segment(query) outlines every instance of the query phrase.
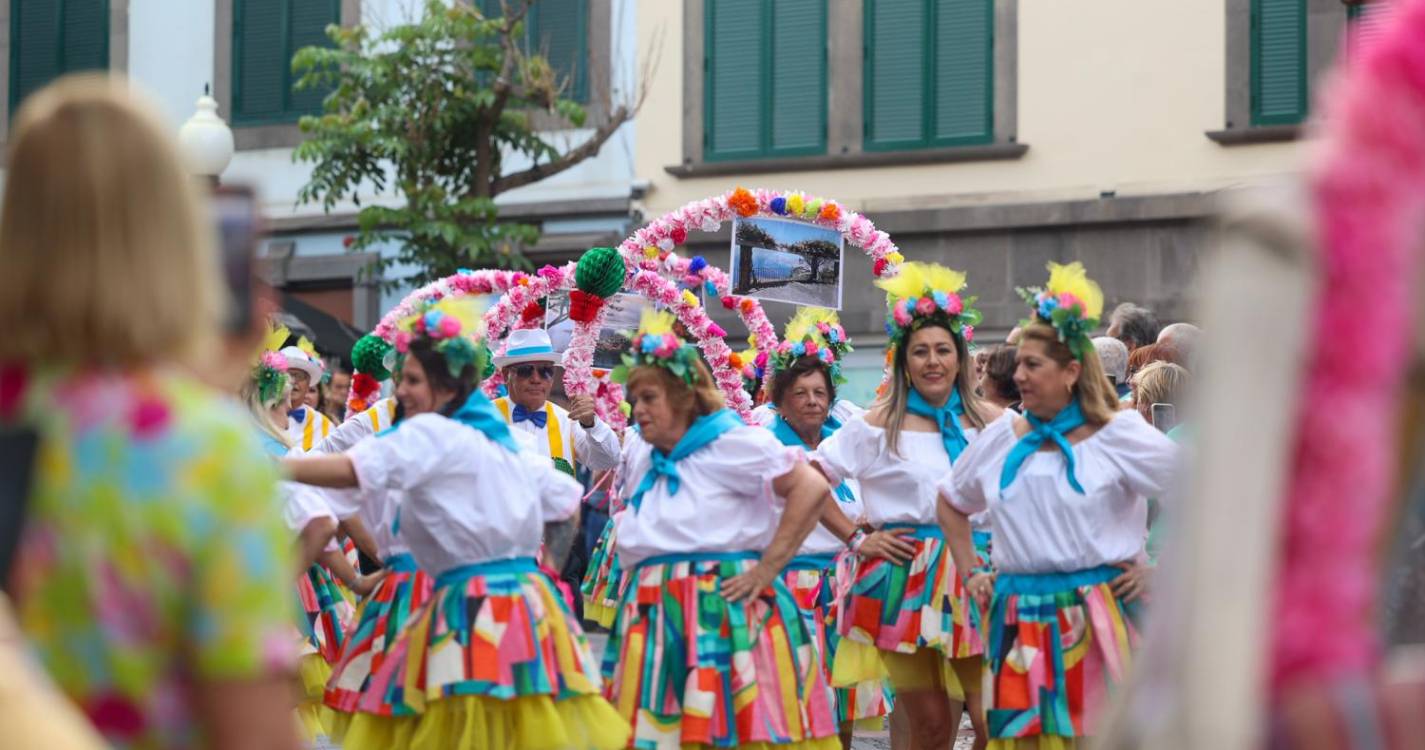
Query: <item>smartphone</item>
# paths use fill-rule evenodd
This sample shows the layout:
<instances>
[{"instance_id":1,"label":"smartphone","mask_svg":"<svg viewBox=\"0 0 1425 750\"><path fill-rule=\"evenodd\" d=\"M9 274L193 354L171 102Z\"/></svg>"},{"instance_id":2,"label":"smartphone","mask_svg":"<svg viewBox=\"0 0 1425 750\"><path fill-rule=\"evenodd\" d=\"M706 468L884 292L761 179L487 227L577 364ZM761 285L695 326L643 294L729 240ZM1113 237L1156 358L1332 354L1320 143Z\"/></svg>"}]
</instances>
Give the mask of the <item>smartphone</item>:
<instances>
[{"instance_id":1,"label":"smartphone","mask_svg":"<svg viewBox=\"0 0 1425 750\"><path fill-rule=\"evenodd\" d=\"M33 429L10 427L0 427L0 584L7 588L27 512L38 445L38 435Z\"/></svg>"},{"instance_id":2,"label":"smartphone","mask_svg":"<svg viewBox=\"0 0 1425 750\"><path fill-rule=\"evenodd\" d=\"M254 191L249 187L222 185L217 188L213 196L215 214L219 236L223 274L230 300L229 312L225 322L226 328L230 333L238 334L247 332L252 327L254 311L255 261L257 245L260 235L260 219Z\"/></svg>"},{"instance_id":3,"label":"smartphone","mask_svg":"<svg viewBox=\"0 0 1425 750\"><path fill-rule=\"evenodd\" d=\"M1170 403L1155 403L1151 405L1151 414L1153 425L1161 431L1165 433L1172 429L1176 426L1175 411L1175 406Z\"/></svg>"}]
</instances>

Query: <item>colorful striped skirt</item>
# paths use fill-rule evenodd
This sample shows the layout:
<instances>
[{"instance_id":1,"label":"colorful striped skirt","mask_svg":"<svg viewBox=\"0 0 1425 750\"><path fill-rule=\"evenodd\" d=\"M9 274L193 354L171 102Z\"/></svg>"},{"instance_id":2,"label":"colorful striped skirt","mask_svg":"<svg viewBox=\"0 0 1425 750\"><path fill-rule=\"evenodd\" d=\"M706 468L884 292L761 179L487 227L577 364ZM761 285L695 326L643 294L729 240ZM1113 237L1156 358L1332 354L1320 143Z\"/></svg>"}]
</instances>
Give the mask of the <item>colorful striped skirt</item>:
<instances>
[{"instance_id":1,"label":"colorful striped skirt","mask_svg":"<svg viewBox=\"0 0 1425 750\"><path fill-rule=\"evenodd\" d=\"M339 658L346 642L346 630L352 621L353 610L329 571L321 564L314 564L297 579L297 596L301 615L298 620L298 629L303 641L302 654L317 653L329 664L334 664Z\"/></svg>"},{"instance_id":2,"label":"colorful striped skirt","mask_svg":"<svg viewBox=\"0 0 1425 750\"><path fill-rule=\"evenodd\" d=\"M836 629L836 579L839 561L850 560L849 552L839 555L800 555L792 560L784 571L783 580L801 612L809 630L814 634L824 673L829 682L836 651L841 638ZM872 680L848 687L834 688L836 721L840 727L848 722L874 720L872 728L881 729L879 718L889 713L890 695L885 680Z\"/></svg>"},{"instance_id":3,"label":"colorful striped skirt","mask_svg":"<svg viewBox=\"0 0 1425 750\"><path fill-rule=\"evenodd\" d=\"M385 696L405 707L396 715L355 714L342 744L348 750L411 748L418 750L475 750L479 748L513 747L538 749L617 750L628 743L629 727L601 695L598 669L585 637L566 601L531 557L472 564L444 572L435 578L430 599L398 637L380 668L372 671L365 694Z\"/></svg>"},{"instance_id":4,"label":"colorful striped skirt","mask_svg":"<svg viewBox=\"0 0 1425 750\"><path fill-rule=\"evenodd\" d=\"M605 628L611 627L618 609L624 578L622 570L618 564L614 538L615 519L610 517L591 552L584 578L581 584L581 592L584 602L584 616L586 620L596 623Z\"/></svg>"},{"instance_id":5,"label":"colorful striped skirt","mask_svg":"<svg viewBox=\"0 0 1425 750\"><path fill-rule=\"evenodd\" d=\"M880 558L857 558L851 582L839 592L838 632L843 636L833 668L833 683L841 687L889 676L896 691L943 687L952 698L963 699L965 693L979 690L979 657L983 652L978 613L963 586L938 525L890 525L885 530L907 529L916 549L910 564L899 564ZM927 649L940 653L936 660L899 658ZM924 671L927 665L938 673L915 676L906 671Z\"/></svg>"},{"instance_id":6,"label":"colorful striped skirt","mask_svg":"<svg viewBox=\"0 0 1425 750\"><path fill-rule=\"evenodd\" d=\"M989 735L996 747L1013 748L1014 740L1040 737L1057 740L1091 735L1111 688L1126 676L1138 637L1126 607L1114 596L1108 583L1123 571L1110 565L1072 573L1031 575L1001 573L997 578L988 620L987 664L991 675L986 701Z\"/></svg>"},{"instance_id":7,"label":"colorful striped skirt","mask_svg":"<svg viewBox=\"0 0 1425 750\"><path fill-rule=\"evenodd\" d=\"M372 675L382 669L401 632L418 616L420 608L430 599L433 583L431 577L420 571L409 552L389 557L385 562L387 574L359 607L345 647L327 684L324 698L326 705L342 713L363 712L389 716L408 712L398 685L388 685L395 693L379 693L368 690Z\"/></svg>"},{"instance_id":8,"label":"colorful striped skirt","mask_svg":"<svg viewBox=\"0 0 1425 750\"><path fill-rule=\"evenodd\" d=\"M832 750L840 747L831 696L817 652L816 637L802 617L790 592L780 577L753 602L731 603L720 594L721 583L755 566L758 552L665 555L646 560L628 574L629 581L603 659L607 695L620 714L634 726L633 746L639 750L668 750L706 746L751 748L781 746Z\"/></svg>"}]
</instances>

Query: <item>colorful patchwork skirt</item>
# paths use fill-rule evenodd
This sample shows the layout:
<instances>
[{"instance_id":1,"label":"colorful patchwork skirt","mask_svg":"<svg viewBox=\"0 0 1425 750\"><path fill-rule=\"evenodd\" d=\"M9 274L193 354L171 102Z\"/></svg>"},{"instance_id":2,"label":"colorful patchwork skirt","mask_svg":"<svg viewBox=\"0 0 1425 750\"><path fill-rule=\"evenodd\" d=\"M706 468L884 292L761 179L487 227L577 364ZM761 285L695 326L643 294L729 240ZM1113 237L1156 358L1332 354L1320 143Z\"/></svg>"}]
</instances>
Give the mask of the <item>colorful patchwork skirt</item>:
<instances>
[{"instance_id":1,"label":"colorful patchwork skirt","mask_svg":"<svg viewBox=\"0 0 1425 750\"><path fill-rule=\"evenodd\" d=\"M297 593L301 615L298 621L298 628L303 640L302 654L318 653L329 664L333 664L339 659L346 640L346 630L352 619L353 611L330 572L321 564L313 564L297 581Z\"/></svg>"},{"instance_id":2,"label":"colorful patchwork skirt","mask_svg":"<svg viewBox=\"0 0 1425 750\"><path fill-rule=\"evenodd\" d=\"M990 675L986 700L988 728L993 747L1012 748L1018 739L1039 738L1047 742L1070 742L1073 738L1091 735L1111 688L1126 676L1138 637L1127 608L1114 596L1108 582L1123 572L1119 568L1104 566L1074 573L1029 575L1001 573L996 580L994 596L987 619L988 637L986 659Z\"/></svg>"},{"instance_id":3,"label":"colorful patchwork skirt","mask_svg":"<svg viewBox=\"0 0 1425 750\"><path fill-rule=\"evenodd\" d=\"M979 691L980 656L983 652L978 613L963 586L938 525L890 525L885 530L907 529L916 549L911 561L904 565L879 558L857 558L850 584L839 594L838 631L842 637L833 667L833 684L844 687L888 676L897 692L943 687L951 697L961 701L966 693ZM938 651L940 659L902 658L926 649ZM916 675L928 665L939 673Z\"/></svg>"},{"instance_id":4,"label":"colorful patchwork skirt","mask_svg":"<svg viewBox=\"0 0 1425 750\"><path fill-rule=\"evenodd\" d=\"M993 568L991 561L992 547L992 534L988 531L974 530L971 535L978 564L975 570L981 572L992 572Z\"/></svg>"},{"instance_id":5,"label":"colorful patchwork skirt","mask_svg":"<svg viewBox=\"0 0 1425 750\"><path fill-rule=\"evenodd\" d=\"M836 651L841 638L836 629L836 587L838 560L849 560L850 554L839 555L808 555L795 557L784 571L783 580L801 612L809 630L813 633L824 673L829 681ZM867 722L865 728L880 730L881 718L889 712L890 693L884 680L872 680L848 687L834 688L836 721L839 727L848 722Z\"/></svg>"},{"instance_id":6,"label":"colorful patchwork skirt","mask_svg":"<svg viewBox=\"0 0 1425 750\"><path fill-rule=\"evenodd\" d=\"M356 713L342 742L346 750L388 750L395 747L422 750L473 750L487 748L530 748L536 750L616 750L627 745L630 729L601 695L598 669L585 637L566 602L532 558L482 562L457 568L436 576L430 600L400 634L380 668L373 670L363 696L375 695L404 708L388 716Z\"/></svg>"},{"instance_id":7,"label":"colorful patchwork skirt","mask_svg":"<svg viewBox=\"0 0 1425 750\"><path fill-rule=\"evenodd\" d=\"M615 520L611 517L605 525L592 551L581 587L584 604L584 616L586 620L596 623L605 628L611 627L618 609L624 576L618 563L614 540Z\"/></svg>"},{"instance_id":8,"label":"colorful patchwork skirt","mask_svg":"<svg viewBox=\"0 0 1425 750\"><path fill-rule=\"evenodd\" d=\"M730 603L720 593L722 583L754 566L758 553L698 553L650 558L628 573L629 580L603 659L607 695L622 716L634 725L633 747L639 750L671 750L710 747L762 748L776 746L833 750L840 748L831 694L821 667L814 634L803 619L790 592L779 578L753 602Z\"/></svg>"},{"instance_id":9,"label":"colorful patchwork skirt","mask_svg":"<svg viewBox=\"0 0 1425 750\"><path fill-rule=\"evenodd\" d=\"M373 675L382 669L401 633L419 615L419 611L431 597L433 580L420 570L408 552L387 558L384 566L388 573L359 607L344 650L327 683L324 698L326 705L344 715L360 712L389 716L411 712L404 704L399 685L386 685L394 691L385 694L368 690ZM340 721L332 736L338 740L345 736L344 721ZM349 721L349 715L338 718Z\"/></svg>"}]
</instances>

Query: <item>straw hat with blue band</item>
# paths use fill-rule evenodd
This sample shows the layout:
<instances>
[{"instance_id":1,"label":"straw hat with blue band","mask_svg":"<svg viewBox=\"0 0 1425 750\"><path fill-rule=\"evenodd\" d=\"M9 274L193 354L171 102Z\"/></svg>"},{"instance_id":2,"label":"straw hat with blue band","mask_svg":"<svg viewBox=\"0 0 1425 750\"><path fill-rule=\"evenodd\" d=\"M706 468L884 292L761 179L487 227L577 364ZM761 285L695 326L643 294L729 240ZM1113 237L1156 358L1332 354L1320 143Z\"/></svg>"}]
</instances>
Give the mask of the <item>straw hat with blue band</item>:
<instances>
[{"instance_id":1,"label":"straw hat with blue band","mask_svg":"<svg viewBox=\"0 0 1425 750\"><path fill-rule=\"evenodd\" d=\"M554 350L548 333L543 329L519 329L511 332L508 337L505 352L494 358L495 367L500 370L513 365L536 362L544 362L557 365L560 357Z\"/></svg>"}]
</instances>

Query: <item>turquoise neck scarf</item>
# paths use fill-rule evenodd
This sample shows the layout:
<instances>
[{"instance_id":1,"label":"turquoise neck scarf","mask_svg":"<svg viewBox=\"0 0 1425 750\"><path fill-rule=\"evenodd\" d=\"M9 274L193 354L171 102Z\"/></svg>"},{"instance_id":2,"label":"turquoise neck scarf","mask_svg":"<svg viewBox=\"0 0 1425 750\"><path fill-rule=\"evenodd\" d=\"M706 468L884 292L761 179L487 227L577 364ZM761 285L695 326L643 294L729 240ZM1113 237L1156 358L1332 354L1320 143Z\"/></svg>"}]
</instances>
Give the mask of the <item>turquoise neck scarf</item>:
<instances>
[{"instance_id":1,"label":"turquoise neck scarf","mask_svg":"<svg viewBox=\"0 0 1425 750\"><path fill-rule=\"evenodd\" d=\"M651 453L651 465L626 504L637 512L646 493L654 488L659 478L666 478L669 495L676 495L680 488L681 482L675 464L698 450L710 444L723 434L745 424L732 410L722 409L716 412L701 417L694 421L669 454L654 447Z\"/></svg>"},{"instance_id":2,"label":"turquoise neck scarf","mask_svg":"<svg viewBox=\"0 0 1425 750\"><path fill-rule=\"evenodd\" d=\"M968 441L963 432L960 421L964 411L958 387L952 387L949 397L944 405L938 408L934 407L915 389L911 388L906 407L910 413L932 419L939 427L943 443L953 465L968 445Z\"/></svg>"},{"instance_id":3,"label":"turquoise neck scarf","mask_svg":"<svg viewBox=\"0 0 1425 750\"><path fill-rule=\"evenodd\" d=\"M789 446L804 448L810 450L810 448L795 430L779 413L769 427L782 444ZM844 481L834 489L838 501L846 503L855 502L854 494ZM839 426L838 422L836 426L832 426L832 421L829 417L821 429L821 439L824 440L832 435Z\"/></svg>"},{"instance_id":4,"label":"turquoise neck scarf","mask_svg":"<svg viewBox=\"0 0 1425 750\"><path fill-rule=\"evenodd\" d=\"M1012 483L1024 461L1041 447L1045 440L1053 440L1065 457L1067 477L1072 488L1080 494L1086 494L1075 475L1075 460L1071 445L1064 436L1086 423L1079 404L1076 398L1049 421L1043 421L1027 410L1024 415L1030 425L1030 430L1018 440L1009 453L1001 473L1000 486L1001 492Z\"/></svg>"},{"instance_id":5,"label":"turquoise neck scarf","mask_svg":"<svg viewBox=\"0 0 1425 750\"><path fill-rule=\"evenodd\" d=\"M476 389L469 396L463 406L448 418L479 431L492 441L513 453L519 452L519 447L510 430L509 426L491 401ZM405 419L376 434L378 437L390 434L398 429Z\"/></svg>"}]
</instances>

